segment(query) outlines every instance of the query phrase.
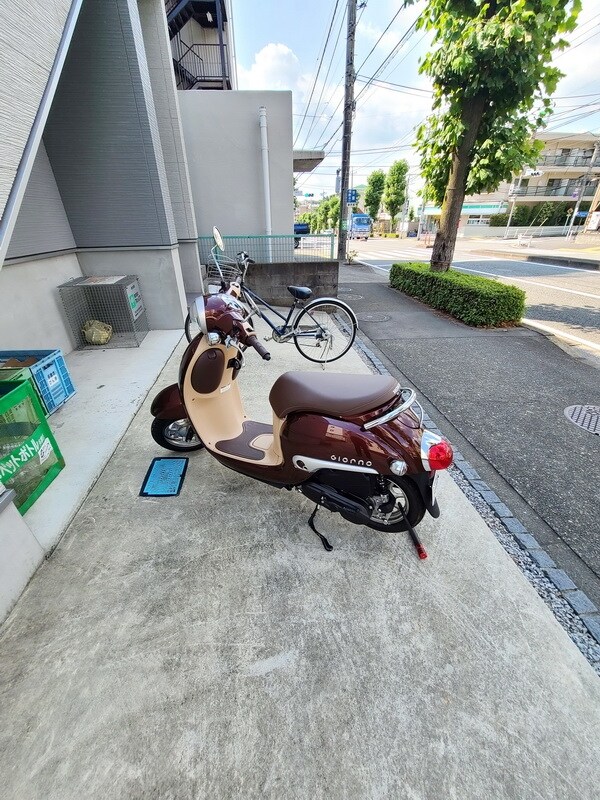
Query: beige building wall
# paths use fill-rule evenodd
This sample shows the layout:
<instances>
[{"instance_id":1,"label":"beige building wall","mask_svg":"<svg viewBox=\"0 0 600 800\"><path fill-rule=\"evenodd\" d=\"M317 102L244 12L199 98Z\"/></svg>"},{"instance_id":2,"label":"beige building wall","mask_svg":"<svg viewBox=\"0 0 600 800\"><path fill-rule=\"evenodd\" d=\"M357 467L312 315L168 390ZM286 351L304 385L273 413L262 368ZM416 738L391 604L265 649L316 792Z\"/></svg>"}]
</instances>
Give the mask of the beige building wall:
<instances>
[{"instance_id":1,"label":"beige building wall","mask_svg":"<svg viewBox=\"0 0 600 800\"><path fill-rule=\"evenodd\" d=\"M264 105L267 110L272 228L273 234L292 234L293 228L292 92L246 91L212 92L179 91L179 96L196 219L199 235L211 235L213 226L219 227L224 235L244 234L257 235L265 233L266 228L259 120L259 108Z\"/></svg>"}]
</instances>

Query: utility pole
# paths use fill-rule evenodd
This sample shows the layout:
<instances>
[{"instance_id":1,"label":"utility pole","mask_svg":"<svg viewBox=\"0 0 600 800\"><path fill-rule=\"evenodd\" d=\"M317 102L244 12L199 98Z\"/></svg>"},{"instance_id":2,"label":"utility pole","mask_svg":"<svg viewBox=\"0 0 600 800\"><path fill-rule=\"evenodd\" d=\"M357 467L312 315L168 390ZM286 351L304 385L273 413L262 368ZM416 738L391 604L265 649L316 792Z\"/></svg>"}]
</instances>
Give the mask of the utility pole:
<instances>
[{"instance_id":1,"label":"utility pole","mask_svg":"<svg viewBox=\"0 0 600 800\"><path fill-rule=\"evenodd\" d=\"M349 174L351 147L352 121L354 109L354 84L355 80L354 63L354 53L356 20L357 0L348 0L347 7L347 37L344 110L340 198L340 212L338 246L338 261L346 260L347 231L346 227L347 209L347 193L349 186Z\"/></svg>"},{"instance_id":2,"label":"utility pole","mask_svg":"<svg viewBox=\"0 0 600 800\"><path fill-rule=\"evenodd\" d=\"M585 175L581 179L582 183L581 187L578 191L578 195L573 213L570 222L567 234L567 240L571 239L574 222L576 218L588 184L588 181L592 168L596 161L599 152L600 142L596 140L594 148L593 155Z\"/></svg>"}]
</instances>

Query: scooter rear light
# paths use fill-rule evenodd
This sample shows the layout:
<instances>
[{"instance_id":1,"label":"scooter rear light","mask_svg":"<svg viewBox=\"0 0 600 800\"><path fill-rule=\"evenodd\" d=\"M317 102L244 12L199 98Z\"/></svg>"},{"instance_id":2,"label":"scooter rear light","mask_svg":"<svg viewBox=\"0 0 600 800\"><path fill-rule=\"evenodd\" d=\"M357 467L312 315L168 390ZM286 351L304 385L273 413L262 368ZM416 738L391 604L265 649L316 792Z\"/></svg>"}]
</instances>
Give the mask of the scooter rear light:
<instances>
[{"instance_id":1,"label":"scooter rear light","mask_svg":"<svg viewBox=\"0 0 600 800\"><path fill-rule=\"evenodd\" d=\"M453 452L449 443L445 441L440 442L440 443L432 445L429 451L428 459L431 470L443 470L448 468L452 464L453 458Z\"/></svg>"},{"instance_id":2,"label":"scooter rear light","mask_svg":"<svg viewBox=\"0 0 600 800\"><path fill-rule=\"evenodd\" d=\"M449 443L440 436L429 431L424 431L421 442L421 458L423 465L427 471L447 469L452 464L453 458L453 452Z\"/></svg>"}]
</instances>

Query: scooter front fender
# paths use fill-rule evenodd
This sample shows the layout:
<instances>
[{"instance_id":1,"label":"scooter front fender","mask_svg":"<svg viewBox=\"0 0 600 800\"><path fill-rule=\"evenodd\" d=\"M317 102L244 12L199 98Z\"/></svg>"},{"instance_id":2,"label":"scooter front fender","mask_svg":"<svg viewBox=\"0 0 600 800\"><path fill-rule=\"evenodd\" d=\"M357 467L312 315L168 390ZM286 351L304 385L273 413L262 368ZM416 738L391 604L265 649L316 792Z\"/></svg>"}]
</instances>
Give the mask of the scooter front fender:
<instances>
[{"instance_id":1,"label":"scooter front fender","mask_svg":"<svg viewBox=\"0 0 600 800\"><path fill-rule=\"evenodd\" d=\"M177 384L173 384L160 391L153 401L151 407L151 414L158 419L167 419L172 420L185 419L188 415L184 405L181 393Z\"/></svg>"}]
</instances>

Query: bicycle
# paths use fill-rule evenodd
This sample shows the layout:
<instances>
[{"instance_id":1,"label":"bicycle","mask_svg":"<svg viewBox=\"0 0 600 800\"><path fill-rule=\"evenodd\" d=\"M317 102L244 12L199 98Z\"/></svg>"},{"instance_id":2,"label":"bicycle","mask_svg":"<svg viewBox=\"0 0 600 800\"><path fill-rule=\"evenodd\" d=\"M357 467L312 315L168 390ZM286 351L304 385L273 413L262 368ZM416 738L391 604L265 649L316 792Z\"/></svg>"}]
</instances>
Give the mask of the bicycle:
<instances>
[{"instance_id":1,"label":"bicycle","mask_svg":"<svg viewBox=\"0 0 600 800\"><path fill-rule=\"evenodd\" d=\"M288 290L292 296L292 302L286 316L262 298L245 283L246 274L249 266L255 263L245 252L238 253L235 259L225 255L222 238L218 230L214 228L215 245L211 250L212 263L208 269L207 283L216 282L219 291L226 291L233 282L239 287L239 299L247 308L247 319L258 316L268 324L273 334L266 339L281 343L293 341L297 349L307 360L324 365L337 360L347 353L354 341L358 323L353 310L344 302L335 298L317 298L310 300L313 291L306 287L289 286ZM185 323L186 338L190 343L200 331L195 329L188 312ZM277 324L264 312L263 307L275 314L282 323Z\"/></svg>"}]
</instances>

